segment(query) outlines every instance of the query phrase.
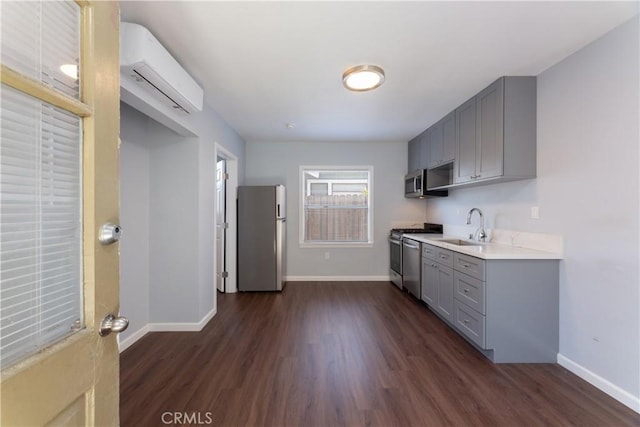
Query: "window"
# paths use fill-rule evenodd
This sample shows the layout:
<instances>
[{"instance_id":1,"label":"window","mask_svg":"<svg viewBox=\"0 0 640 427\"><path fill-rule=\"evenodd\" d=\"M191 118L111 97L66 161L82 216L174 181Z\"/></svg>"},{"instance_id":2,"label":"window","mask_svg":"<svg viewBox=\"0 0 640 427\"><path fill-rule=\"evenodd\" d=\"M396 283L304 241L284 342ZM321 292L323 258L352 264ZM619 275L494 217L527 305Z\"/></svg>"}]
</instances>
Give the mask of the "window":
<instances>
[{"instance_id":1,"label":"window","mask_svg":"<svg viewBox=\"0 0 640 427\"><path fill-rule=\"evenodd\" d=\"M372 217L371 201L372 197L373 166L335 167L303 166L301 170L301 223L300 241L301 245L372 245L371 229Z\"/></svg>"},{"instance_id":2,"label":"window","mask_svg":"<svg viewBox=\"0 0 640 427\"><path fill-rule=\"evenodd\" d=\"M73 110L86 108L80 101L80 82L76 75L70 76L63 70L67 67L77 74L80 52L80 8L76 2L7 2L2 4L2 22L1 59L3 68L0 115L0 365L5 367L42 349L79 329L83 325L82 270L82 118Z\"/></svg>"}]
</instances>

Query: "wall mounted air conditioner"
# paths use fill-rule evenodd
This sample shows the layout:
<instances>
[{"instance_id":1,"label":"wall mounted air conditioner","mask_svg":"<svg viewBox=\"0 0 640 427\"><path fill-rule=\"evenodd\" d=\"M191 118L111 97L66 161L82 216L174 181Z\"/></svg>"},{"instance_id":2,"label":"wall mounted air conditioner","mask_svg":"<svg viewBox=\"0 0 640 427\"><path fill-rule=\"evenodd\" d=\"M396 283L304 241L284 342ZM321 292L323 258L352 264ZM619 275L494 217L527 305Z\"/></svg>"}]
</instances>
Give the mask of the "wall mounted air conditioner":
<instances>
[{"instance_id":1,"label":"wall mounted air conditioner","mask_svg":"<svg viewBox=\"0 0 640 427\"><path fill-rule=\"evenodd\" d=\"M121 22L120 59L121 78L128 78L147 90L154 98L178 111L185 113L192 113L202 111L203 105L203 90L151 33L143 26L137 24Z\"/></svg>"}]
</instances>

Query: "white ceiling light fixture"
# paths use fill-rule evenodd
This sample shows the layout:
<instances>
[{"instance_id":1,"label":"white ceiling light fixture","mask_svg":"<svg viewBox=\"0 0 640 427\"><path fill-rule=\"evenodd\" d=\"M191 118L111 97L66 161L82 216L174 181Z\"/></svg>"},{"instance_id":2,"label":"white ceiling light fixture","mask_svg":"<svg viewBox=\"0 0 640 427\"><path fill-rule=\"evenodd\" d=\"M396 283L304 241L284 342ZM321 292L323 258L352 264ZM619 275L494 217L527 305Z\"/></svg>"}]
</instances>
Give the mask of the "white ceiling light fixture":
<instances>
[{"instance_id":1,"label":"white ceiling light fixture","mask_svg":"<svg viewBox=\"0 0 640 427\"><path fill-rule=\"evenodd\" d=\"M76 80L78 79L78 66L75 64L64 64L60 66L60 68L61 72L73 79Z\"/></svg>"},{"instance_id":2,"label":"white ceiling light fixture","mask_svg":"<svg viewBox=\"0 0 640 427\"><path fill-rule=\"evenodd\" d=\"M351 67L344 71L342 79L343 80L343 84L348 90L361 92L374 89L382 85L385 79L385 74L383 69L374 65L360 65Z\"/></svg>"}]
</instances>

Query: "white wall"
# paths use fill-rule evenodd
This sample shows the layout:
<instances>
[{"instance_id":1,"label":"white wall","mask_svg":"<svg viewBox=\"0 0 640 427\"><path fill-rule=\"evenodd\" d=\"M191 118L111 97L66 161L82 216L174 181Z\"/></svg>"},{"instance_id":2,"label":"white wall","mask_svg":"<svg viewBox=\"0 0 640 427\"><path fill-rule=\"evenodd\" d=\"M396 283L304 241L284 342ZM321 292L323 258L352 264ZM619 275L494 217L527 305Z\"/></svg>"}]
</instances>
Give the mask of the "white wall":
<instances>
[{"instance_id":1,"label":"white wall","mask_svg":"<svg viewBox=\"0 0 640 427\"><path fill-rule=\"evenodd\" d=\"M246 184L254 185L284 184L287 189L287 276L297 278L323 276L340 277L345 276L387 278L389 269L387 236L393 221L424 221L424 201L405 199L403 195L403 180L407 165L407 143L289 143L247 143L246 172ZM355 248L301 248L299 244L299 213L300 205L299 184L299 169L300 165L374 165L373 220L373 247ZM325 260L325 252L330 252L330 260Z\"/></svg>"},{"instance_id":2,"label":"white wall","mask_svg":"<svg viewBox=\"0 0 640 427\"><path fill-rule=\"evenodd\" d=\"M149 321L149 173L149 151L146 135L147 124L146 117L124 104L121 104L121 132L122 142L120 148L120 195L121 201L120 224L123 229L123 236L120 242L120 274L121 278L120 289L121 311L129 320L129 328L119 336L119 340L125 340L137 331L143 329Z\"/></svg>"},{"instance_id":3,"label":"white wall","mask_svg":"<svg viewBox=\"0 0 640 427\"><path fill-rule=\"evenodd\" d=\"M450 224L464 224L466 214L470 207L480 207L489 219L489 225L496 228L551 233L564 235L565 253L560 272L560 362L638 410L640 389L639 198L639 112L638 22L636 18L613 31L547 70L538 76L538 177L534 180L452 191L450 198L427 202L427 215L430 220ZM540 206L540 220L529 219L531 206Z\"/></svg>"},{"instance_id":4,"label":"white wall","mask_svg":"<svg viewBox=\"0 0 640 427\"><path fill-rule=\"evenodd\" d=\"M121 222L126 230L121 241L121 313L130 317L131 327L121 337L121 348L126 348L150 330L198 330L215 314L215 254L214 235L216 142L238 158L239 174L244 173L245 143L214 110L205 105L205 112L191 116L187 122L197 137L184 137L126 105L121 103Z\"/></svg>"},{"instance_id":5,"label":"white wall","mask_svg":"<svg viewBox=\"0 0 640 427\"><path fill-rule=\"evenodd\" d=\"M215 249L215 205L216 183L216 164L217 160L216 143L223 147L227 153L235 158L234 162L237 166L237 177L239 185L244 182L245 165L245 141L212 109L205 107L206 114L198 117L196 124L200 137L197 168L199 175L199 215L197 220L199 225L198 245L199 249L199 269L198 273L199 289L199 312L200 318L210 314L211 308L209 301L216 300L217 295L211 282L215 281L214 261L211 257ZM232 189L228 189L230 194L235 194Z\"/></svg>"},{"instance_id":6,"label":"white wall","mask_svg":"<svg viewBox=\"0 0 640 427\"><path fill-rule=\"evenodd\" d=\"M150 159L150 210L149 233L150 261L149 265L151 285L149 295L151 323L193 323L199 321L199 291L198 196L198 138L179 137L172 131L154 121L149 121L149 137L152 144ZM210 310L213 305L213 298L207 302Z\"/></svg>"}]
</instances>

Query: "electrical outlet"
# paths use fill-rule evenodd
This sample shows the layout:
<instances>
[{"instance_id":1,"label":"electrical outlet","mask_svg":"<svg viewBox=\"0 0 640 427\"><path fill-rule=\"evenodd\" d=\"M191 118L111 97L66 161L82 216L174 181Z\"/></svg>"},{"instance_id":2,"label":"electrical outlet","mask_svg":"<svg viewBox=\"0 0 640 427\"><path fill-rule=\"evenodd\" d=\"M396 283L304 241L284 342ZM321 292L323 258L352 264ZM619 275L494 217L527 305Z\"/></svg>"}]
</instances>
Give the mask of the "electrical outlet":
<instances>
[{"instance_id":1,"label":"electrical outlet","mask_svg":"<svg viewBox=\"0 0 640 427\"><path fill-rule=\"evenodd\" d=\"M330 258L330 252L326 251L328 252L325 252L324 257L325 260L329 260Z\"/></svg>"},{"instance_id":2,"label":"electrical outlet","mask_svg":"<svg viewBox=\"0 0 640 427\"><path fill-rule=\"evenodd\" d=\"M538 206L534 206L532 207L531 208L531 219L540 219L540 215L539 208Z\"/></svg>"}]
</instances>

